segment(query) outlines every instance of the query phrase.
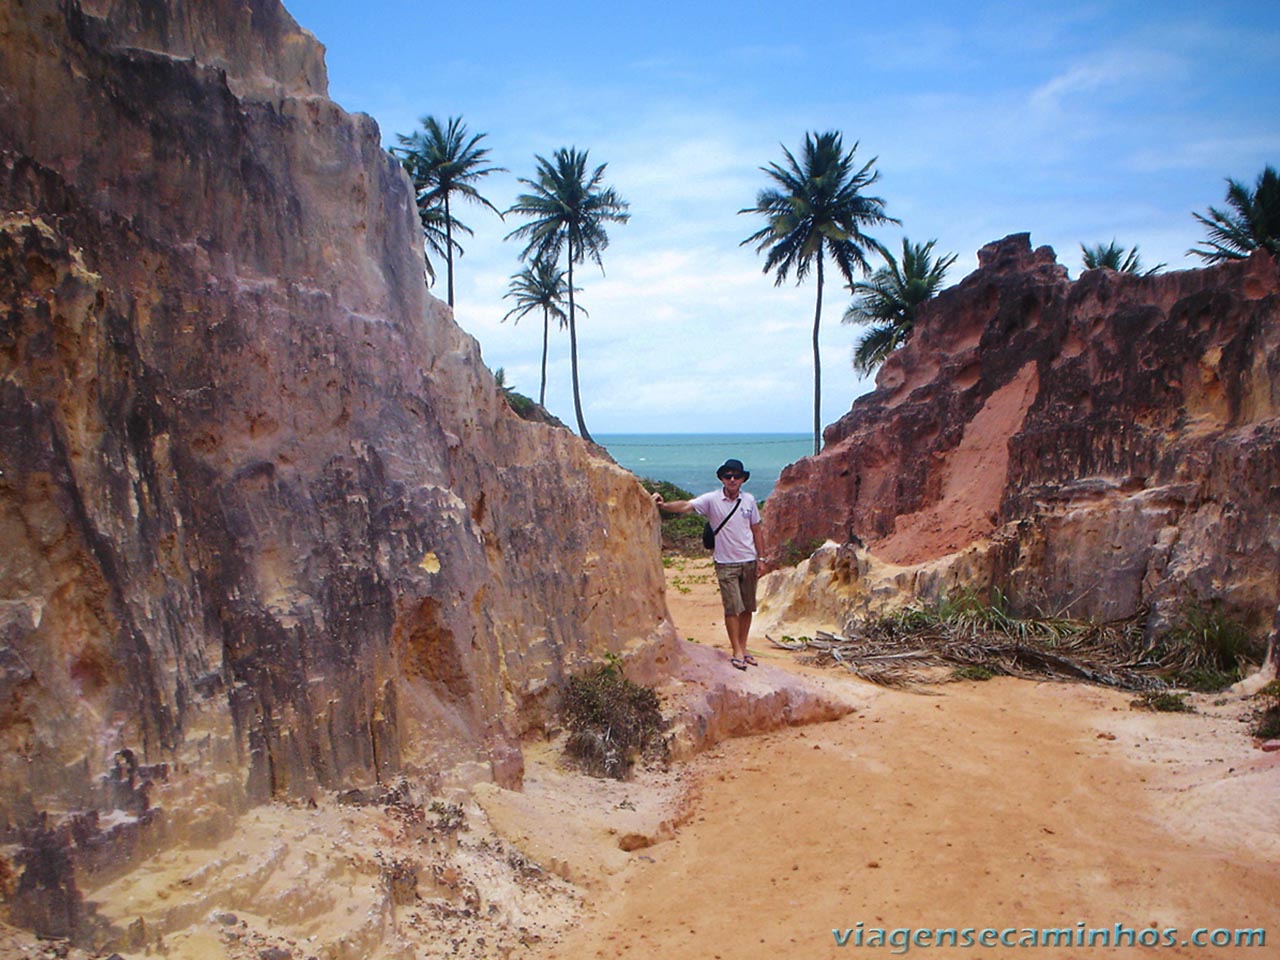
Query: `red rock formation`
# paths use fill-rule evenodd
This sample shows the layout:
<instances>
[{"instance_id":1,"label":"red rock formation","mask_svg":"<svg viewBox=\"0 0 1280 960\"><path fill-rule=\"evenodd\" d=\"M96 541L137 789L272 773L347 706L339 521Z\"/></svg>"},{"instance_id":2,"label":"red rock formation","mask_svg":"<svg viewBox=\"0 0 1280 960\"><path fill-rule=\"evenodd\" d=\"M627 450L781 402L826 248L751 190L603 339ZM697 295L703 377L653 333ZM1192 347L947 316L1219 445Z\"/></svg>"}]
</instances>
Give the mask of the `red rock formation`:
<instances>
[{"instance_id":1,"label":"red rock formation","mask_svg":"<svg viewBox=\"0 0 1280 960\"><path fill-rule=\"evenodd\" d=\"M786 469L767 507L771 552L779 559L827 539L842 543L861 541L878 560L919 570L914 589L936 592L959 583L1001 586L1020 607L1105 619L1130 615L1150 604L1219 600L1264 633L1280 600L1280 269L1264 252L1247 261L1144 278L1095 269L1072 283L1048 247L1032 251L1027 235L1016 235L983 248L978 270L929 304L909 344L885 362L874 392L857 400L848 415L826 429L824 450Z\"/></svg>"},{"instance_id":2,"label":"red rock formation","mask_svg":"<svg viewBox=\"0 0 1280 960\"><path fill-rule=\"evenodd\" d=\"M12 918L50 933L72 932L79 920L67 847L82 869L155 842L156 827L217 834L234 810L256 800L383 780L407 770L429 779L464 761L505 785L521 780L520 734L539 723L560 678L577 661L647 645L650 663L673 634L665 609L654 509L634 479L560 428L522 422L508 410L474 343L426 291L412 189L367 116L348 115L326 98L322 48L274 1L23 0L0 7L0 767L0 834L22 843Z\"/></svg>"}]
</instances>

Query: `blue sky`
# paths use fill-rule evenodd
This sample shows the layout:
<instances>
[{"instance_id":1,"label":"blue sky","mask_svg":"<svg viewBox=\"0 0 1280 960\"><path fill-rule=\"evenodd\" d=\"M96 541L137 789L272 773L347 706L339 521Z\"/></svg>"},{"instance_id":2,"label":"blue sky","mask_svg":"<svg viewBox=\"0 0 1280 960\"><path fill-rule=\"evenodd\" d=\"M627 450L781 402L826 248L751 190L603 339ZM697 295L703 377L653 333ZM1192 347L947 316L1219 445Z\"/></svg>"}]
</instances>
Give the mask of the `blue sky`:
<instances>
[{"instance_id":1,"label":"blue sky","mask_svg":"<svg viewBox=\"0 0 1280 960\"><path fill-rule=\"evenodd\" d=\"M375 117L386 145L418 128L422 115L461 116L509 172L491 176L480 189L500 210L510 206L540 156L567 145L589 150L591 163L608 163L605 181L630 203L631 222L611 228L603 275L592 265L575 273L589 317L579 323L583 403L591 432L807 431L811 426L813 281L776 287L753 248L739 245L761 222L738 212L767 184L759 168L799 148L807 131L839 130L881 173L875 192L903 225L874 232L893 249L904 235L959 255L947 282L956 283L975 267L978 247L1011 233L1029 231L1034 245L1051 244L1074 277L1080 273L1080 242L1138 244L1145 262L1183 270L1199 264L1184 254L1204 236L1191 214L1223 203L1227 176L1252 183L1267 163L1280 165L1280 5L1272 2L886 3L854 2L518 3L430 4L405 0L285 0L290 13L326 46L331 97L346 109ZM455 213L475 231L456 267L456 320L480 342L486 363L528 396L538 392L541 319L501 323L512 301L502 299L522 246L502 240L520 221L470 206ZM823 313L823 422L837 420L872 383L853 374L849 360L858 329L839 323L849 294L829 281ZM547 407L572 425L567 334L553 331Z\"/></svg>"}]
</instances>

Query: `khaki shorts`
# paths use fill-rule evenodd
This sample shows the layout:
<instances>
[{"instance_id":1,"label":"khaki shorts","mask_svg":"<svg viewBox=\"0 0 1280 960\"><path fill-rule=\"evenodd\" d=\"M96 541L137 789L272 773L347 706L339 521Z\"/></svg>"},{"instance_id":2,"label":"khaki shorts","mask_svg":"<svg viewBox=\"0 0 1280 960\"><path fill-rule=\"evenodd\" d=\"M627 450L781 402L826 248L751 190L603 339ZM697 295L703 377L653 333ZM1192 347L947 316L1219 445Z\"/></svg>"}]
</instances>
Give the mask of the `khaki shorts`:
<instances>
[{"instance_id":1,"label":"khaki shorts","mask_svg":"<svg viewBox=\"0 0 1280 960\"><path fill-rule=\"evenodd\" d=\"M757 565L755 561L744 563L716 563L715 568L724 610L726 616L735 616L749 612L753 613L756 609Z\"/></svg>"}]
</instances>

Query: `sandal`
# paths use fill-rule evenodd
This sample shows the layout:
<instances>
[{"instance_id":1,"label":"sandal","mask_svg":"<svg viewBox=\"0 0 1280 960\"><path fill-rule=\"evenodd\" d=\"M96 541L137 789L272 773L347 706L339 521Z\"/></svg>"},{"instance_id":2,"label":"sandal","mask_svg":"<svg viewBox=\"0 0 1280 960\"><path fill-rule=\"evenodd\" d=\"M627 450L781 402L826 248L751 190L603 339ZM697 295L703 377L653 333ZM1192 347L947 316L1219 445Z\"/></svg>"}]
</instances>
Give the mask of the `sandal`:
<instances>
[{"instance_id":1,"label":"sandal","mask_svg":"<svg viewBox=\"0 0 1280 960\"><path fill-rule=\"evenodd\" d=\"M755 657L749 654L745 654L741 659L747 665L754 666L758 666L758 662Z\"/></svg>"},{"instance_id":2,"label":"sandal","mask_svg":"<svg viewBox=\"0 0 1280 960\"><path fill-rule=\"evenodd\" d=\"M736 657L731 657L730 662L732 666L739 670L745 671L747 668L747 664L743 660Z\"/></svg>"}]
</instances>

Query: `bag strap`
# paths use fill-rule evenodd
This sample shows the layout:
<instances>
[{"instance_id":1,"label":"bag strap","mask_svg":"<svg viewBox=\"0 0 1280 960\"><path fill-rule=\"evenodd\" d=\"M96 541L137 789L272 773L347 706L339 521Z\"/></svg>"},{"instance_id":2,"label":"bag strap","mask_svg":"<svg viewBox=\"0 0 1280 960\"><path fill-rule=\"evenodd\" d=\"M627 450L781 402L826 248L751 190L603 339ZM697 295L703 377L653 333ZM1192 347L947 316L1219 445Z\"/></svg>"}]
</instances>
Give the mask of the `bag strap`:
<instances>
[{"instance_id":1,"label":"bag strap","mask_svg":"<svg viewBox=\"0 0 1280 960\"><path fill-rule=\"evenodd\" d=\"M737 510L741 503L741 496L735 502L735 504L733 508L720 524L714 529L713 533L717 535Z\"/></svg>"}]
</instances>

